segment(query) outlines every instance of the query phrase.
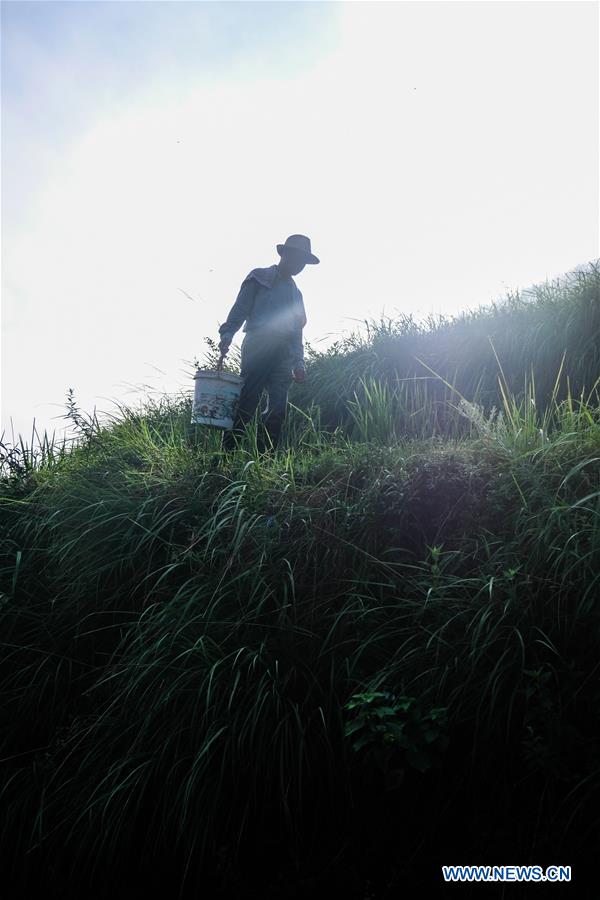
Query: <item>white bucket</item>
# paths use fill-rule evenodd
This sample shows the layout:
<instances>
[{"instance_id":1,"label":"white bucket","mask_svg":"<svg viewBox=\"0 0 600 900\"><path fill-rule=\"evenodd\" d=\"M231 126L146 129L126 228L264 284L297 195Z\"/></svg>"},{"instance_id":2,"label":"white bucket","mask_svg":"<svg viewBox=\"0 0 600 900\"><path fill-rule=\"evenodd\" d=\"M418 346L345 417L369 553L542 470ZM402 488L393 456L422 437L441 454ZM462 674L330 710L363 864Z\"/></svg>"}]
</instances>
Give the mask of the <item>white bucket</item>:
<instances>
[{"instance_id":1,"label":"white bucket","mask_svg":"<svg viewBox=\"0 0 600 900\"><path fill-rule=\"evenodd\" d=\"M194 377L195 383L195 391L191 423L196 424L203 424L231 430L236 409L244 379L231 373L220 371L206 371L198 370Z\"/></svg>"}]
</instances>

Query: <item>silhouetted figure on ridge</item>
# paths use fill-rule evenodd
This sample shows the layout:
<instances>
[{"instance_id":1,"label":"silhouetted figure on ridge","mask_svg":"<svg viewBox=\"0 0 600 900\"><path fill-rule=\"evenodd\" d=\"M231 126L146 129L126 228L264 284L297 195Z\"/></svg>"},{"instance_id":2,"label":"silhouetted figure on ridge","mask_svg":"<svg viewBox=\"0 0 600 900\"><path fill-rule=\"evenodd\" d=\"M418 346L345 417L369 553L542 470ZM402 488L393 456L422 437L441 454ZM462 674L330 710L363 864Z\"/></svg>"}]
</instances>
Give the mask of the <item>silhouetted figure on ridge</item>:
<instances>
[{"instance_id":1,"label":"silhouetted figure on ridge","mask_svg":"<svg viewBox=\"0 0 600 900\"><path fill-rule=\"evenodd\" d=\"M224 433L223 448L229 450L235 448L235 438L243 433L244 426L254 415L263 390L268 392L268 408L261 411L262 421L275 448L278 444L281 429L285 419L289 387L293 381L304 382L305 376L302 330L307 321L302 294L291 277L301 272L306 264L317 264L320 260L311 253L310 238L297 234L288 237L284 244L276 245L281 261L269 267L253 269L243 281L238 295L225 323L218 329L221 337L219 348L223 358L227 353L234 335L243 323L245 335L241 349L241 376L244 380L232 429ZM260 451L265 449L265 440L259 435L258 443Z\"/></svg>"}]
</instances>

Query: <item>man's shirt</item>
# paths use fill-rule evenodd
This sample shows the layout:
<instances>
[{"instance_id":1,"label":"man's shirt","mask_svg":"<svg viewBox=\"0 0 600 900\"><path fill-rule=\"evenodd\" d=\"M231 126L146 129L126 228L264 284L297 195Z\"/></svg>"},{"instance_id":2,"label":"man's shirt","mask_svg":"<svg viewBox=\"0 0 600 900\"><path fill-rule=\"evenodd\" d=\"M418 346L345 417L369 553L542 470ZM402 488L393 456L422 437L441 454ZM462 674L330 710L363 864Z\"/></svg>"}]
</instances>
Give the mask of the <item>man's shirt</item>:
<instances>
[{"instance_id":1,"label":"man's shirt","mask_svg":"<svg viewBox=\"0 0 600 900\"><path fill-rule=\"evenodd\" d=\"M292 357L292 368L304 367L304 355L302 337L302 330L307 321L302 294L291 277L281 278L277 264L269 267L253 269L243 281L236 300L230 311L226 321L219 329L220 337L231 340L244 321L243 332L250 333L271 334L275 337L283 337L289 340Z\"/></svg>"}]
</instances>

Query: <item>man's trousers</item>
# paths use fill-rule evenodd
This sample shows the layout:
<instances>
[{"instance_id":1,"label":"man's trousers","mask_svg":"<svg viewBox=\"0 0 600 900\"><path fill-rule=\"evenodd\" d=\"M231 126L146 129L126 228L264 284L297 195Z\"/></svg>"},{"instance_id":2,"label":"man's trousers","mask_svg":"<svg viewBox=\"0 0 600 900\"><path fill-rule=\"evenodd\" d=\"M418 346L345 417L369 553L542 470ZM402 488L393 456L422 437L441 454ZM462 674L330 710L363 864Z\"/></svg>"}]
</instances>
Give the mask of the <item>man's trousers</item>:
<instances>
[{"instance_id":1,"label":"man's trousers","mask_svg":"<svg viewBox=\"0 0 600 900\"><path fill-rule=\"evenodd\" d=\"M278 445L281 429L285 420L289 389L292 383L292 352L289 339L268 333L249 333L245 335L241 349L241 376L244 380L232 429L224 433L223 440L223 449L229 450L235 448L235 437L243 434L245 424L253 417L264 389L268 392L268 403L266 408L261 411L262 425L266 430L275 448ZM259 421L259 432L257 436L257 446L260 452L267 447Z\"/></svg>"}]
</instances>

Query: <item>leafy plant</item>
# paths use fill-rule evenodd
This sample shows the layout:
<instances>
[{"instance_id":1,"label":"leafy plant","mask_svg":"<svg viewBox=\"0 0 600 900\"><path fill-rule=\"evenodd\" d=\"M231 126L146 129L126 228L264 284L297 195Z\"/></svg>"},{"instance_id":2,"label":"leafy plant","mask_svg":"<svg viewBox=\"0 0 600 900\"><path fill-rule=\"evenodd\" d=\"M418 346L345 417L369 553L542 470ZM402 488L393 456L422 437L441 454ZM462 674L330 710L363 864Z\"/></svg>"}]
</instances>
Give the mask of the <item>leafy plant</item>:
<instances>
[{"instance_id":1,"label":"leafy plant","mask_svg":"<svg viewBox=\"0 0 600 900\"><path fill-rule=\"evenodd\" d=\"M426 710L416 698L403 695L397 696L388 691L374 691L354 694L343 708L352 714L345 727L345 736L351 739L352 751L363 756L366 764L374 764L384 774L389 790L402 784L406 765L424 773L433 766L449 743L446 733L448 711L445 706Z\"/></svg>"}]
</instances>

